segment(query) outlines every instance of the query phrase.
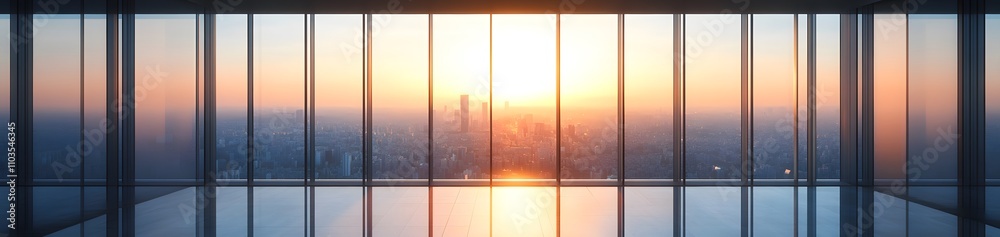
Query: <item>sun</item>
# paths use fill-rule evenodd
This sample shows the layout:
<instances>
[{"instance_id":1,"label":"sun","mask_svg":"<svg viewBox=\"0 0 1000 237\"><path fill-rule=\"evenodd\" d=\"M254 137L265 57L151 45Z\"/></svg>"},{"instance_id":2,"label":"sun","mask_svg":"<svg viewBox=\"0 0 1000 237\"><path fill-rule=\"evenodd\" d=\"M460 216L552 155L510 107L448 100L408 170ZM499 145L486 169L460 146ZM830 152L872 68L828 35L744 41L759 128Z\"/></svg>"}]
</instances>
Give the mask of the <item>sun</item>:
<instances>
[{"instance_id":1,"label":"sun","mask_svg":"<svg viewBox=\"0 0 1000 237\"><path fill-rule=\"evenodd\" d=\"M555 99L555 64L556 46L554 25L547 15L494 15L493 24L493 85L494 101L509 101L513 104L524 105L538 105L553 104Z\"/></svg>"}]
</instances>

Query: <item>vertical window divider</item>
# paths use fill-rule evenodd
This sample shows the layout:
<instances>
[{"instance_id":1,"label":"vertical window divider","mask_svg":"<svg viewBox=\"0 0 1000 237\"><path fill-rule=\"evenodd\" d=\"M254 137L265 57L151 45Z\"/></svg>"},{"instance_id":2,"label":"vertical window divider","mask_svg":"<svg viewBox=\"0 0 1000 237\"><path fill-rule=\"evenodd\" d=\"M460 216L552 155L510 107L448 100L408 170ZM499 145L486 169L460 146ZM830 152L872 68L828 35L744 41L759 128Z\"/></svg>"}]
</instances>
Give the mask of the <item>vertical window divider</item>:
<instances>
[{"instance_id":1,"label":"vertical window divider","mask_svg":"<svg viewBox=\"0 0 1000 237\"><path fill-rule=\"evenodd\" d=\"M751 236L752 220L751 214L752 208L752 180L753 140L753 110L752 61L752 53L753 49L752 40L752 14L745 13L741 15L741 164L742 168L741 173L741 236L745 237Z\"/></svg>"},{"instance_id":2,"label":"vertical window divider","mask_svg":"<svg viewBox=\"0 0 1000 237\"><path fill-rule=\"evenodd\" d=\"M433 114L433 33L433 14L428 14L428 112L428 148L427 158L428 164L428 236L432 237L434 228L433 223L433 208L434 198L433 193L434 179L434 165L433 146L434 142L433 135L434 131Z\"/></svg>"},{"instance_id":3,"label":"vertical window divider","mask_svg":"<svg viewBox=\"0 0 1000 237\"><path fill-rule=\"evenodd\" d=\"M135 210L136 204L135 193L135 108L135 16L134 0L121 0L121 5L123 9L122 38L122 91L123 102L122 109L122 157L123 179L122 196L122 236L135 236Z\"/></svg>"},{"instance_id":4,"label":"vertical window divider","mask_svg":"<svg viewBox=\"0 0 1000 237\"><path fill-rule=\"evenodd\" d=\"M625 85L624 60L625 21L624 14L618 14L617 19L617 57L618 63L617 67L618 79L618 120L617 124L618 138L617 146L618 156L618 199L617 214L618 218L617 223L618 236L624 237L625 233L625 191L624 187L625 183L625 157L624 153L625 139L625 128L624 124L625 114Z\"/></svg>"},{"instance_id":5,"label":"vertical window divider","mask_svg":"<svg viewBox=\"0 0 1000 237\"><path fill-rule=\"evenodd\" d=\"M672 107L674 123L673 124L673 168L674 174L673 178L674 190L673 235L677 237L683 236L685 223L684 216L685 209L684 200L685 169L685 142L684 140L686 128L685 123L685 105L684 101L685 95L685 53L685 21L686 15L682 14L674 14L673 17L673 75L673 103Z\"/></svg>"},{"instance_id":6,"label":"vertical window divider","mask_svg":"<svg viewBox=\"0 0 1000 237\"><path fill-rule=\"evenodd\" d=\"M80 68L79 73L79 144L85 144L85 55L85 1L80 0L79 31L79 43L80 47L79 54L79 64ZM85 205L84 205L86 198L85 188L86 170L86 153L79 153L82 166L79 181L79 192L80 194L78 220L80 223L79 233L82 237L85 232Z\"/></svg>"},{"instance_id":7,"label":"vertical window divider","mask_svg":"<svg viewBox=\"0 0 1000 237\"><path fill-rule=\"evenodd\" d=\"M217 150L216 138L217 116L217 100L216 93L217 89L216 76L216 14L206 11L204 23L204 32L203 36L204 44L203 52L204 56L204 91L205 95L204 102L204 126L203 130L205 137L204 142L204 173L204 194L197 200L203 200L205 204L201 211L205 214L203 221L203 236L216 237L217 212L216 214L217 194L217 176L216 172Z\"/></svg>"},{"instance_id":8,"label":"vertical window divider","mask_svg":"<svg viewBox=\"0 0 1000 237\"><path fill-rule=\"evenodd\" d=\"M315 173L316 168L315 145L315 117L316 111L315 106L316 102L315 98L316 94L315 83L316 85L315 60L315 23L315 14L309 14L309 72L309 94L308 122L309 150L308 162L307 160L306 165L309 192L308 203L309 207L307 211L309 214L307 225L309 226L307 230L308 236L315 237L315 222L316 217L315 213L316 199L316 177Z\"/></svg>"},{"instance_id":9,"label":"vertical window divider","mask_svg":"<svg viewBox=\"0 0 1000 237\"><path fill-rule=\"evenodd\" d=\"M556 16L555 48L556 48L555 54L556 62L555 68L556 74L556 130L556 208L556 224L555 228L557 237L561 236L561 189L562 169L561 162L562 158L561 131L561 14L557 13Z\"/></svg>"},{"instance_id":10,"label":"vertical window divider","mask_svg":"<svg viewBox=\"0 0 1000 237\"><path fill-rule=\"evenodd\" d=\"M799 168L800 128L800 104L799 95L800 89L799 50L799 14L793 14L793 65L794 79L793 86L794 90L793 129L793 171L793 214L793 235L798 237L799 231L799 187L800 183L799 178Z\"/></svg>"},{"instance_id":11,"label":"vertical window divider","mask_svg":"<svg viewBox=\"0 0 1000 237\"><path fill-rule=\"evenodd\" d=\"M816 143L817 135L816 130L817 123L816 119L817 103L816 97L817 89L816 81L817 77L817 70L816 60L817 56L816 49L816 14L807 14L807 69L808 79L807 83L808 91L808 116L807 120L808 126L807 137L807 172L808 178L807 199L807 224L808 228L807 233L807 237L813 237L817 236L817 230L816 226L817 222L816 189L817 176Z\"/></svg>"},{"instance_id":12,"label":"vertical window divider","mask_svg":"<svg viewBox=\"0 0 1000 237\"><path fill-rule=\"evenodd\" d=\"M253 237L253 224L254 214L253 210L254 196L254 173L255 167L254 124L254 102L253 98L254 92L254 52L254 28L253 21L254 17L253 13L248 13L247 16L247 95L247 175L247 228L247 237Z\"/></svg>"},{"instance_id":13,"label":"vertical window divider","mask_svg":"<svg viewBox=\"0 0 1000 237\"><path fill-rule=\"evenodd\" d=\"M493 14L489 14L489 88L490 92L489 95L490 123L489 132L489 196L490 194L489 203L489 226L490 236L492 237L493 233L493 145L493 109L494 105L493 98L493 28Z\"/></svg>"},{"instance_id":14,"label":"vertical window divider","mask_svg":"<svg viewBox=\"0 0 1000 237\"><path fill-rule=\"evenodd\" d=\"M369 237L373 237L373 217L372 213L373 207L372 203L373 199L373 188L371 183L373 178L371 166L373 165L372 156L372 101L372 64L372 14L365 14L364 29L365 27L365 52L364 56L365 64L365 81L364 85L365 93L365 108L363 120L364 122L364 157L365 161L363 167L365 175L364 182L366 190L365 196L366 198L366 226L367 230L366 235Z\"/></svg>"}]
</instances>

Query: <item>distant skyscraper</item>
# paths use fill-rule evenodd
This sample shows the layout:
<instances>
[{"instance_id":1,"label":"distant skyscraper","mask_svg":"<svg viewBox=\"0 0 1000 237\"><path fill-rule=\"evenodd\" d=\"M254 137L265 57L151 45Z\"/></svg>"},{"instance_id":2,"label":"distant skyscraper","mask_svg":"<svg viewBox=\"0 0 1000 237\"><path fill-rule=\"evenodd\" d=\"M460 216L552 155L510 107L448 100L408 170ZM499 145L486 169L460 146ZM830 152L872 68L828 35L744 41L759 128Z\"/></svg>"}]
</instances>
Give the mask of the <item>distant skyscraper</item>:
<instances>
[{"instance_id":1,"label":"distant skyscraper","mask_svg":"<svg viewBox=\"0 0 1000 237\"><path fill-rule=\"evenodd\" d=\"M504 103L504 107L505 111L509 110L509 101L505 101Z\"/></svg>"},{"instance_id":2,"label":"distant skyscraper","mask_svg":"<svg viewBox=\"0 0 1000 237\"><path fill-rule=\"evenodd\" d=\"M570 138L574 138L575 136L576 126L573 124L569 124L567 129L567 133L566 136Z\"/></svg>"},{"instance_id":3,"label":"distant skyscraper","mask_svg":"<svg viewBox=\"0 0 1000 237\"><path fill-rule=\"evenodd\" d=\"M349 176L351 175L350 170L351 172L351 160L352 158L350 153L346 152L345 152L342 157L342 163L341 161L342 171L344 176Z\"/></svg>"},{"instance_id":4,"label":"distant skyscraper","mask_svg":"<svg viewBox=\"0 0 1000 237\"><path fill-rule=\"evenodd\" d=\"M480 118L481 127L485 130L489 129L488 128L489 123L488 114L488 105L487 101L482 103L481 114L481 120Z\"/></svg>"},{"instance_id":5,"label":"distant skyscraper","mask_svg":"<svg viewBox=\"0 0 1000 237\"><path fill-rule=\"evenodd\" d=\"M468 132L469 124L469 103L468 96L467 94L465 95L461 95L460 97L461 113L461 132Z\"/></svg>"}]
</instances>

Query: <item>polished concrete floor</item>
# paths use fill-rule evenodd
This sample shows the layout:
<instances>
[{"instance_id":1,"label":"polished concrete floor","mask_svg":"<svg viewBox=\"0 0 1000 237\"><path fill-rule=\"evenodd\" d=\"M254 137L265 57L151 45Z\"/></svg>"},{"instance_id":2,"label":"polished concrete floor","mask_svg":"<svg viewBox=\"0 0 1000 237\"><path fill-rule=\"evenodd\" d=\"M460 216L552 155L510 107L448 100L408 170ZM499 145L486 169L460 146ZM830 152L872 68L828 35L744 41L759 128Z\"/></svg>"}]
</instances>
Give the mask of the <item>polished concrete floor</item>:
<instances>
[{"instance_id":1,"label":"polished concrete floor","mask_svg":"<svg viewBox=\"0 0 1000 237\"><path fill-rule=\"evenodd\" d=\"M457 187L434 187L433 192L433 213L428 213L429 192L427 187L375 187L373 191L373 236L428 236L428 218L433 216L433 236L490 236L492 228L492 236L555 236L558 228L561 236L615 236L617 229L617 187L563 187L560 192L561 199L560 228L557 227L556 189L552 187ZM777 186L748 188L748 199L744 200L741 187L625 187L624 211L625 233L629 236L671 236L675 228L675 218L680 216L685 236L741 236L742 204L746 200L749 223L747 230L755 236L793 236L796 230L803 237L814 228L818 236L838 236L841 229L855 227L841 224L841 187L816 187L815 192L815 226L807 225L809 194L806 188L799 188ZM874 236L956 236L958 218L952 214L875 191ZM299 187L255 187L254 194L252 228L254 236L304 236L308 221L306 189ZM140 203L136 208L136 233L140 236L194 236L197 230L197 194L194 188L179 188ZM364 189L359 187L316 187L315 214L315 236L364 236ZM247 236L247 193L245 187L220 187L217 197L217 236ZM104 235L104 216L95 216L84 223L82 232L84 236ZM51 236L81 236L81 225L76 224L54 232ZM678 189L683 191L683 210L675 210ZM987 225L988 236L1000 236L1000 229ZM167 188L138 188L137 192L155 193ZM995 214L1000 212L995 200L986 212ZM990 195L995 196L1000 190L991 187Z\"/></svg>"}]
</instances>

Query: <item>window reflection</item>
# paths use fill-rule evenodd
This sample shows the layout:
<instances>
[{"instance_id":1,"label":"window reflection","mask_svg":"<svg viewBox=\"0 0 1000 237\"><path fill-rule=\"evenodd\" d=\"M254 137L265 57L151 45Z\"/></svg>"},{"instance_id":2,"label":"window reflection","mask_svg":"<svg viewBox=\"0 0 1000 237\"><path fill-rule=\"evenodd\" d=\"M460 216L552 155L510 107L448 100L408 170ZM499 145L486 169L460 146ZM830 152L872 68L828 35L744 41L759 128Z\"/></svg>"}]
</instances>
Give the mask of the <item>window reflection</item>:
<instances>
[{"instance_id":1,"label":"window reflection","mask_svg":"<svg viewBox=\"0 0 1000 237\"><path fill-rule=\"evenodd\" d=\"M560 219L561 235L570 236L612 236L616 235L617 227L617 188L613 187L562 187L560 195L561 202L561 208L559 211Z\"/></svg>"},{"instance_id":2,"label":"window reflection","mask_svg":"<svg viewBox=\"0 0 1000 237\"><path fill-rule=\"evenodd\" d=\"M555 188L551 187L494 187L492 193L492 226L493 236L556 236L556 201L557 197Z\"/></svg>"},{"instance_id":3,"label":"window reflection","mask_svg":"<svg viewBox=\"0 0 1000 237\"><path fill-rule=\"evenodd\" d=\"M906 21L906 15L900 14L875 14L873 24L893 27L874 27L874 89L874 122L874 126L875 179L888 181L905 179L906 135L905 123L900 121L906 121L906 90L907 86L906 43L907 38Z\"/></svg>"},{"instance_id":4,"label":"window reflection","mask_svg":"<svg viewBox=\"0 0 1000 237\"><path fill-rule=\"evenodd\" d=\"M317 187L315 196L316 200L314 209L316 217L315 222L316 236L362 236L364 215L363 217L364 204L362 187Z\"/></svg>"},{"instance_id":5,"label":"window reflection","mask_svg":"<svg viewBox=\"0 0 1000 237\"><path fill-rule=\"evenodd\" d=\"M958 125L957 119L958 89L957 77L958 54L957 15L915 14L908 17L909 72L908 77L909 89L907 122L908 126L908 144L909 154L907 175L910 183L926 183L934 181L943 181L936 184L957 184L957 159L958 151L956 141L950 138L950 134L954 133ZM943 193L925 193L921 196L932 195L932 197ZM922 195L911 190L911 195Z\"/></svg>"},{"instance_id":6,"label":"window reflection","mask_svg":"<svg viewBox=\"0 0 1000 237\"><path fill-rule=\"evenodd\" d=\"M489 187L435 187L433 191L434 199L433 209L434 236L490 236L490 205L491 203Z\"/></svg>"},{"instance_id":7,"label":"window reflection","mask_svg":"<svg viewBox=\"0 0 1000 237\"><path fill-rule=\"evenodd\" d=\"M137 179L193 179L197 171L195 121L196 105L197 43L195 15L136 15L135 60L135 119L136 173Z\"/></svg>"},{"instance_id":8,"label":"window reflection","mask_svg":"<svg viewBox=\"0 0 1000 237\"><path fill-rule=\"evenodd\" d=\"M426 235L428 231L428 189L425 187L376 187L372 192L372 203L373 209L371 214L373 222L371 231L373 235L378 237L399 236L407 236L412 235L417 236Z\"/></svg>"}]
</instances>

